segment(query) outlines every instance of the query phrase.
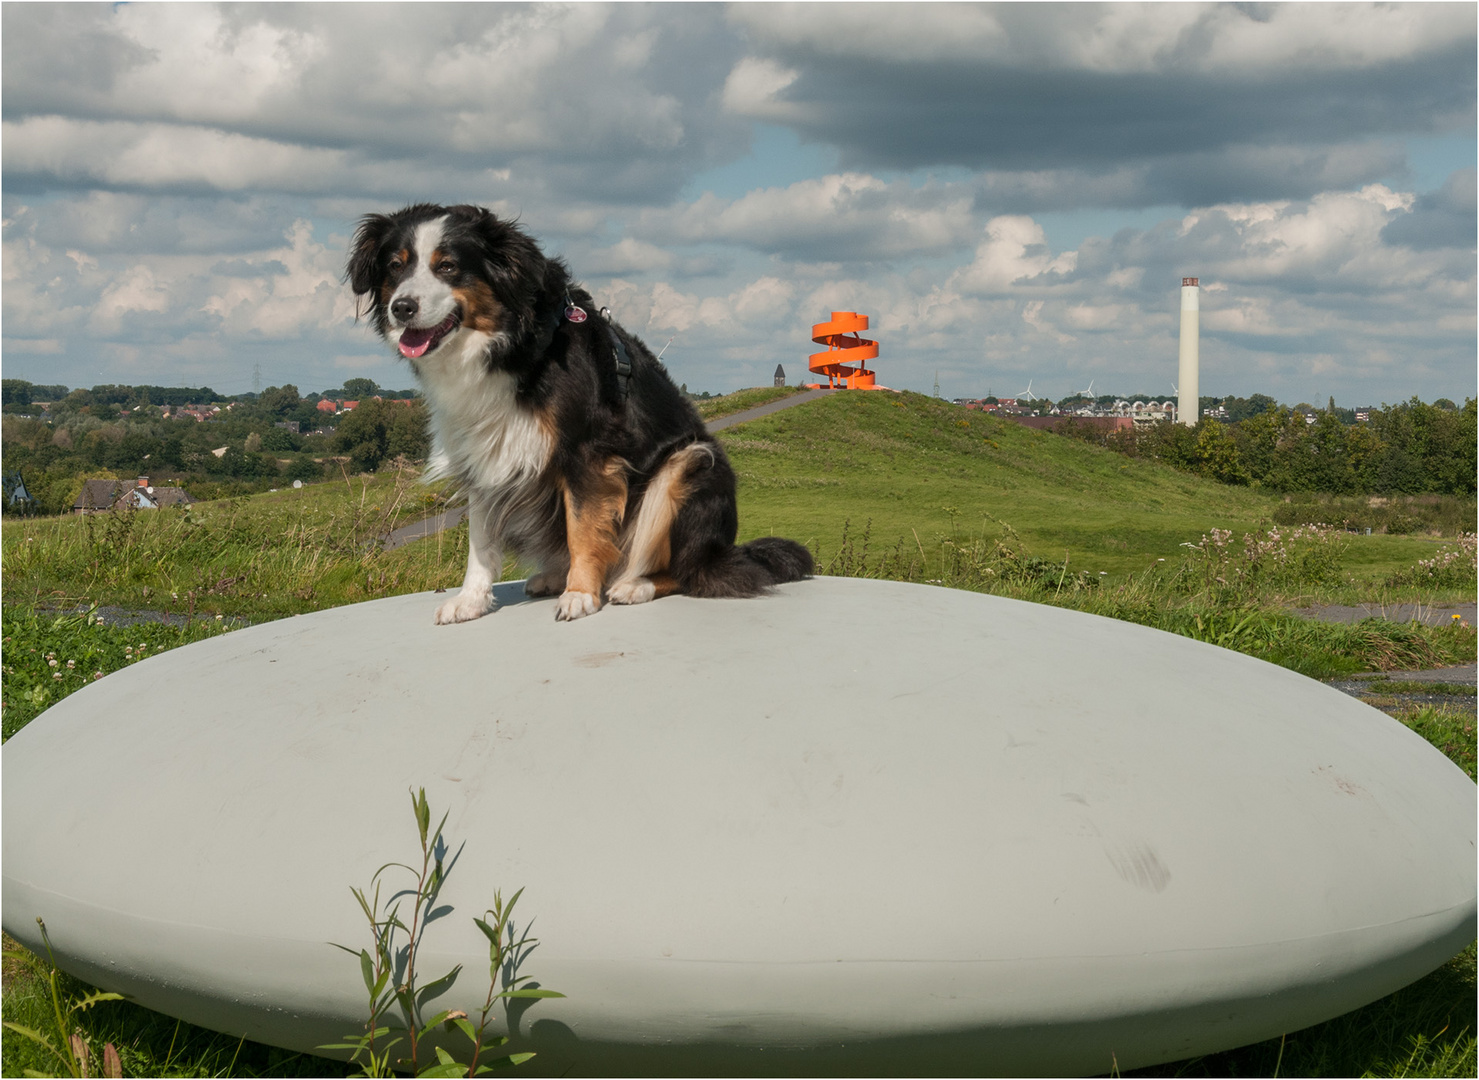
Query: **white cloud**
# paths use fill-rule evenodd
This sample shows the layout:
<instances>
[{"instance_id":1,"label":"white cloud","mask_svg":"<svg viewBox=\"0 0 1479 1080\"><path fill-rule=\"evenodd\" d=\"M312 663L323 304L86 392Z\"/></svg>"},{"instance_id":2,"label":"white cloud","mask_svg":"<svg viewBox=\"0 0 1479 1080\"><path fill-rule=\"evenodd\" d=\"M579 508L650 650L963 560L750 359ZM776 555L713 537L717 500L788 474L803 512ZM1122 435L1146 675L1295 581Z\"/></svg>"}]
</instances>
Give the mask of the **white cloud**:
<instances>
[{"instance_id":1,"label":"white cloud","mask_svg":"<svg viewBox=\"0 0 1479 1080\"><path fill-rule=\"evenodd\" d=\"M1054 256L1049 252L1045 234L1041 226L1028 216L1004 215L990 219L985 228L985 238L978 244L973 262L952 276L949 287L981 295L1001 294L1029 284L1047 285L1052 283L1049 278L1058 278L1073 272L1077 262L1077 252L1067 252Z\"/></svg>"},{"instance_id":2,"label":"white cloud","mask_svg":"<svg viewBox=\"0 0 1479 1080\"><path fill-rule=\"evenodd\" d=\"M972 229L971 195L957 185L934 184L916 188L903 181L890 183L866 174L830 174L779 188L758 189L732 201L707 194L679 209L643 215L642 226L651 235L684 242L725 241L792 257L827 260L884 260L906 255L945 252L958 247Z\"/></svg>"},{"instance_id":3,"label":"white cloud","mask_svg":"<svg viewBox=\"0 0 1479 1080\"><path fill-rule=\"evenodd\" d=\"M1011 66L1126 74L1191 71L1246 76L1295 63L1321 70L1368 67L1441 49L1474 30L1472 13L1461 5L1309 4L1238 5L1139 3L1091 5L970 5L947 3L877 3L846 5L777 3L735 5L729 17L765 46L789 54L809 54L877 62L995 62Z\"/></svg>"}]
</instances>

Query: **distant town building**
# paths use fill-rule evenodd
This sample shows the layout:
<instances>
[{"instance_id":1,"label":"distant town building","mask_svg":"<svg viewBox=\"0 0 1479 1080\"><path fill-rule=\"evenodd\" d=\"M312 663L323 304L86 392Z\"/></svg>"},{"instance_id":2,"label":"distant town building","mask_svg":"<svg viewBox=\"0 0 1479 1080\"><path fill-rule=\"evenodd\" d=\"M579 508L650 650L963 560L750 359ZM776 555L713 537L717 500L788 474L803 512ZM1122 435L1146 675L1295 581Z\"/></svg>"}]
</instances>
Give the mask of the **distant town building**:
<instances>
[{"instance_id":1,"label":"distant town building","mask_svg":"<svg viewBox=\"0 0 1479 1080\"><path fill-rule=\"evenodd\" d=\"M784 387L786 384L786 376L782 365L778 364L774 374L774 387Z\"/></svg>"},{"instance_id":2,"label":"distant town building","mask_svg":"<svg viewBox=\"0 0 1479 1080\"><path fill-rule=\"evenodd\" d=\"M179 486L152 486L148 476L141 476L133 483L124 480L108 479L91 479L84 482L83 488L72 507L75 514L93 514L120 508L128 508L144 510L191 503L198 501Z\"/></svg>"},{"instance_id":3,"label":"distant town building","mask_svg":"<svg viewBox=\"0 0 1479 1080\"><path fill-rule=\"evenodd\" d=\"M24 511L34 509L35 501L26 488L21 473L17 472L3 477L3 492L6 506L11 510Z\"/></svg>"}]
</instances>

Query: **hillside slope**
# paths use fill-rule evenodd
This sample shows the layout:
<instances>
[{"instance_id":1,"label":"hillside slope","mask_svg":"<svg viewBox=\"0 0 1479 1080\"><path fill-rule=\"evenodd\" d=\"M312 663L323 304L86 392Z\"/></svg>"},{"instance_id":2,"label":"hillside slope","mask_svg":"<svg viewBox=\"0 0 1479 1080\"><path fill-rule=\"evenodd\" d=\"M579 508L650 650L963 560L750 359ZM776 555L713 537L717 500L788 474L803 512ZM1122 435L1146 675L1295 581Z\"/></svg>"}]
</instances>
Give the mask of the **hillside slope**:
<instances>
[{"instance_id":1,"label":"hillside slope","mask_svg":"<svg viewBox=\"0 0 1479 1080\"><path fill-rule=\"evenodd\" d=\"M845 522L855 545L868 527L871 550L891 549L901 540L910 545L952 532L967 538L999 532L986 514L1015 528L1030 552L1060 562L1066 553L1073 569L1113 575L1141 570L1159 558L1171 559L1215 526L1241 533L1268 519L1279 497L1251 489L1224 486L1147 461L1130 459L1077 440L1027 428L916 393L841 393L725 430L719 436L738 473L741 539L770 534L790 536L809 544L825 563L839 548ZM1353 537L1347 567L1362 576L1390 571L1431 555L1434 545L1419 538Z\"/></svg>"}]
</instances>

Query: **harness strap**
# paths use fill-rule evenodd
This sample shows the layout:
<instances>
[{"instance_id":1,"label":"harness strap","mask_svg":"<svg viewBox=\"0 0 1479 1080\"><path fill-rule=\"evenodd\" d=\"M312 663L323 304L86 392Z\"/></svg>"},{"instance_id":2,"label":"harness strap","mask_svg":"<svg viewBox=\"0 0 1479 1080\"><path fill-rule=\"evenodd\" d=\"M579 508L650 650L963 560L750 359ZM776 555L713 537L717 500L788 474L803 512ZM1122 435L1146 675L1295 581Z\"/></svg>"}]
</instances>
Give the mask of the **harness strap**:
<instances>
[{"instance_id":1,"label":"harness strap","mask_svg":"<svg viewBox=\"0 0 1479 1080\"><path fill-rule=\"evenodd\" d=\"M631 359L623 343L609 322L606 327L613 347L616 372L621 399L625 403L629 394L629 386L632 369Z\"/></svg>"}]
</instances>

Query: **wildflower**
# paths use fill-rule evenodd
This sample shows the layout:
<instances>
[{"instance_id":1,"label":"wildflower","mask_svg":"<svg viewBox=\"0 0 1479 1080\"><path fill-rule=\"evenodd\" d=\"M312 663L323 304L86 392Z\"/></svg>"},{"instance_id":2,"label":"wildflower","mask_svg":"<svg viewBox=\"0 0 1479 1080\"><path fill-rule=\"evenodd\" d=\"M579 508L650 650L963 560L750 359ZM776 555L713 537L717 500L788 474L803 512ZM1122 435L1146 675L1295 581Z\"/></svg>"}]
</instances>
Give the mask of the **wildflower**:
<instances>
[{"instance_id":1,"label":"wildflower","mask_svg":"<svg viewBox=\"0 0 1479 1080\"><path fill-rule=\"evenodd\" d=\"M74 660L68 660L66 663L66 667L70 670L75 669L76 664Z\"/></svg>"},{"instance_id":2,"label":"wildflower","mask_svg":"<svg viewBox=\"0 0 1479 1080\"><path fill-rule=\"evenodd\" d=\"M93 679L96 680L101 679L105 673L100 670L94 672Z\"/></svg>"},{"instance_id":3,"label":"wildflower","mask_svg":"<svg viewBox=\"0 0 1479 1080\"><path fill-rule=\"evenodd\" d=\"M125 646L125 654L131 656L134 650L132 646Z\"/></svg>"},{"instance_id":4,"label":"wildflower","mask_svg":"<svg viewBox=\"0 0 1479 1080\"><path fill-rule=\"evenodd\" d=\"M216 620L219 621L223 620L223 615L218 613L215 617Z\"/></svg>"},{"instance_id":5,"label":"wildflower","mask_svg":"<svg viewBox=\"0 0 1479 1080\"><path fill-rule=\"evenodd\" d=\"M59 666L59 661L52 657L48 661L49 667L55 668Z\"/></svg>"},{"instance_id":6,"label":"wildflower","mask_svg":"<svg viewBox=\"0 0 1479 1080\"><path fill-rule=\"evenodd\" d=\"M52 676L54 680L60 680L63 676L61 672L55 672Z\"/></svg>"}]
</instances>

